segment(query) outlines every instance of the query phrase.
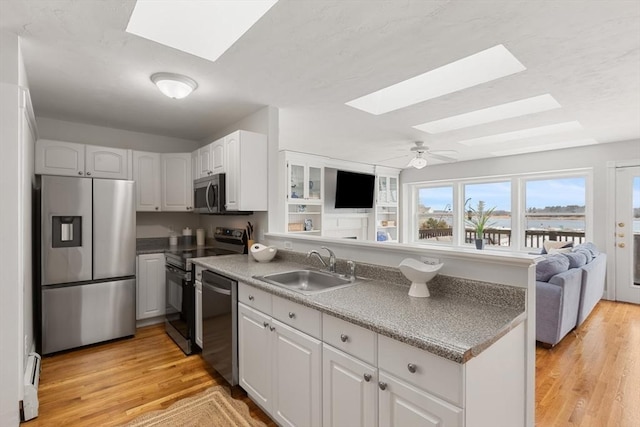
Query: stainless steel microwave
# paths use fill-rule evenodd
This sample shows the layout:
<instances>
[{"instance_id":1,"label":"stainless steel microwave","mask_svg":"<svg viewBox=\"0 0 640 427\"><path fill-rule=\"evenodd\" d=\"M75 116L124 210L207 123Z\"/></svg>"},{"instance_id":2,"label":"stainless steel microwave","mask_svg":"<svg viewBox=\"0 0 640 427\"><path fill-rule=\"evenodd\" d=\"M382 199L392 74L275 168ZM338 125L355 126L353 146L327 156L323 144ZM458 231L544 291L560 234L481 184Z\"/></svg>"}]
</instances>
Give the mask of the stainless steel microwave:
<instances>
[{"instance_id":1,"label":"stainless steel microwave","mask_svg":"<svg viewBox=\"0 0 640 427\"><path fill-rule=\"evenodd\" d=\"M211 176L194 180L194 195L193 199L194 205L194 212L202 214L220 214L225 213L225 174L216 174Z\"/></svg>"}]
</instances>

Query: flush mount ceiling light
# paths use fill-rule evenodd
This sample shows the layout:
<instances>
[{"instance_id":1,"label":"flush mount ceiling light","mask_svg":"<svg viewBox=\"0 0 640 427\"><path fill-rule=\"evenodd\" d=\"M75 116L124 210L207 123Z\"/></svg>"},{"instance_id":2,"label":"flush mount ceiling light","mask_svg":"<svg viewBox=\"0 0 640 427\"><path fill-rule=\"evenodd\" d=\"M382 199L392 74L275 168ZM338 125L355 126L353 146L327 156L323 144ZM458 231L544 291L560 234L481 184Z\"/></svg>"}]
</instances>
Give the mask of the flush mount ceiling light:
<instances>
[{"instance_id":1,"label":"flush mount ceiling light","mask_svg":"<svg viewBox=\"0 0 640 427\"><path fill-rule=\"evenodd\" d=\"M571 121L550 125L531 128L510 132L482 137L459 141L460 144L469 145L493 144L534 137L564 132L581 130L583 129L581 125L578 121Z\"/></svg>"},{"instance_id":2,"label":"flush mount ceiling light","mask_svg":"<svg viewBox=\"0 0 640 427\"><path fill-rule=\"evenodd\" d=\"M436 134L464 128L497 121L560 108L562 106L549 94L542 95L507 103L454 116L414 126L412 127L432 134Z\"/></svg>"},{"instance_id":3,"label":"flush mount ceiling light","mask_svg":"<svg viewBox=\"0 0 640 427\"><path fill-rule=\"evenodd\" d=\"M126 30L127 32L214 62L226 51L275 4L278 0L244 0L240 1L194 0L137 0Z\"/></svg>"},{"instance_id":4,"label":"flush mount ceiling light","mask_svg":"<svg viewBox=\"0 0 640 427\"><path fill-rule=\"evenodd\" d=\"M503 45L498 45L390 86L348 102L345 104L375 115L379 115L464 89L522 71L526 69Z\"/></svg>"},{"instance_id":5,"label":"flush mount ceiling light","mask_svg":"<svg viewBox=\"0 0 640 427\"><path fill-rule=\"evenodd\" d=\"M172 73L166 73L162 72L160 73L156 73L151 76L151 80L165 96L175 99L181 99L187 96L198 87L197 83L192 79L186 76Z\"/></svg>"}]
</instances>

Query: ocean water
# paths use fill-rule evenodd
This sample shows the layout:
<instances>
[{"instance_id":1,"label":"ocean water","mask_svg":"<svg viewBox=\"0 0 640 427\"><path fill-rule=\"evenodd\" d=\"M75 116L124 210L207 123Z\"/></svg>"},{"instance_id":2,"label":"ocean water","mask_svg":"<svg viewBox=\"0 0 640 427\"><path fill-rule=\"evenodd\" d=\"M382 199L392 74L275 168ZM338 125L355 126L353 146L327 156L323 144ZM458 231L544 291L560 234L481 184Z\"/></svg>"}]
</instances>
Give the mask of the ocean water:
<instances>
[{"instance_id":1,"label":"ocean water","mask_svg":"<svg viewBox=\"0 0 640 427\"><path fill-rule=\"evenodd\" d=\"M527 229L540 229L544 230L547 229L573 231L585 231L585 220L555 219L537 219L535 220L528 220L526 224ZM500 228L511 229L511 219L493 219L489 222L493 224L490 228ZM635 219L633 222L633 234L640 234L640 219ZM424 219L429 218L428 214ZM448 218L443 218L444 220L448 220Z\"/></svg>"}]
</instances>

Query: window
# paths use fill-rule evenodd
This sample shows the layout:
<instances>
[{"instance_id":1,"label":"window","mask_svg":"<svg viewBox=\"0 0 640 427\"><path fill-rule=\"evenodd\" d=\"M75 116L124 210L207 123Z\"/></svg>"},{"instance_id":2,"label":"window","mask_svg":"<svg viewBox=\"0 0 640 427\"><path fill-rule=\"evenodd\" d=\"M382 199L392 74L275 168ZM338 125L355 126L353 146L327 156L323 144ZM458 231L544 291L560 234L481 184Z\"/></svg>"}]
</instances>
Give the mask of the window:
<instances>
[{"instance_id":1,"label":"window","mask_svg":"<svg viewBox=\"0 0 640 427\"><path fill-rule=\"evenodd\" d=\"M593 211L591 197L592 173L589 169L519 175L407 184L413 196L404 204L409 211L410 226L405 230L404 241L420 244L445 244L462 247L472 247L478 230L473 225L473 214L481 201L484 211L494 208L483 233L484 245L495 249L529 251L542 248L544 240L556 240L573 242L577 244L587 241L591 231L590 219Z\"/></svg>"},{"instance_id":2,"label":"window","mask_svg":"<svg viewBox=\"0 0 640 427\"><path fill-rule=\"evenodd\" d=\"M477 238L484 238L485 245L494 246L511 246L511 182L509 181L499 182L471 184L464 185L465 211L465 243L472 243ZM494 211L486 223L485 227L484 236L477 236L474 224L474 211L477 212L480 206L486 212L492 210Z\"/></svg>"},{"instance_id":3,"label":"window","mask_svg":"<svg viewBox=\"0 0 640 427\"><path fill-rule=\"evenodd\" d=\"M414 223L418 226L414 229L418 232L413 236L413 240L422 243L435 243L452 244L453 238L453 216L452 212L453 202L453 186L445 186L443 187L421 187L417 188L417 198Z\"/></svg>"},{"instance_id":4,"label":"window","mask_svg":"<svg viewBox=\"0 0 640 427\"><path fill-rule=\"evenodd\" d=\"M525 180L524 240L524 247L529 248L542 248L544 240L570 241L578 244L585 241L586 219L586 177L567 177L561 178Z\"/></svg>"}]
</instances>

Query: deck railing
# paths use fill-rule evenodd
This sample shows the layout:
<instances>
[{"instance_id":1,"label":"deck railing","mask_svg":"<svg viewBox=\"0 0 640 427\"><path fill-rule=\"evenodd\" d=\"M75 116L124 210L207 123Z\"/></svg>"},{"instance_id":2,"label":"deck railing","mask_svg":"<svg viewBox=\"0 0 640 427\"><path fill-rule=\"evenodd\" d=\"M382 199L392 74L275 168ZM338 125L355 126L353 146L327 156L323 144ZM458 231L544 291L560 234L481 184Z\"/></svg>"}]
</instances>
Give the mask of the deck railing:
<instances>
[{"instance_id":1,"label":"deck railing","mask_svg":"<svg viewBox=\"0 0 640 427\"><path fill-rule=\"evenodd\" d=\"M563 241L572 242L576 245L585 242L585 233L581 231L545 230L525 230L525 246L532 248L542 248L543 242L546 240ZM484 235L488 245L507 246L511 245L511 229L486 229ZM439 237L452 236L452 228L442 228L440 229L419 229L419 239L435 239ZM465 229L465 243L472 243L476 238L476 232L472 229Z\"/></svg>"}]
</instances>

